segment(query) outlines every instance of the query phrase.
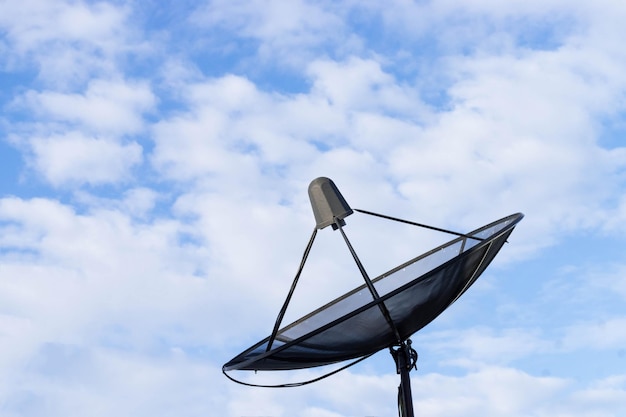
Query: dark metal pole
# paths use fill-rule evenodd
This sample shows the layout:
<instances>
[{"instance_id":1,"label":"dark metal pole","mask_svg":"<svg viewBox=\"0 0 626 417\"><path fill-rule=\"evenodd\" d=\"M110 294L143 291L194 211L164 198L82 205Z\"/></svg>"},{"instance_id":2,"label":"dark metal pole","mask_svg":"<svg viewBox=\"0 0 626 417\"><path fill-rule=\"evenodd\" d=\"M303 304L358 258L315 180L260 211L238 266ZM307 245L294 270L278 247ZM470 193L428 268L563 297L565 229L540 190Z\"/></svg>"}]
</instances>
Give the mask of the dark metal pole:
<instances>
[{"instance_id":1,"label":"dark metal pole","mask_svg":"<svg viewBox=\"0 0 626 417\"><path fill-rule=\"evenodd\" d=\"M412 400L411 385L409 371L410 371L409 364L408 353L405 345L404 346L400 355L399 365L400 367L401 382L400 387L402 398L403 408L403 412L402 417L414 417L413 407Z\"/></svg>"},{"instance_id":2,"label":"dark metal pole","mask_svg":"<svg viewBox=\"0 0 626 417\"><path fill-rule=\"evenodd\" d=\"M399 417L414 417L414 412L413 408L411 387L409 371L415 366L416 352L410 347L411 343L409 339L408 344L404 342L396 349L390 348L391 353L396 363L397 372L401 377L401 382L399 386L398 399Z\"/></svg>"}]
</instances>

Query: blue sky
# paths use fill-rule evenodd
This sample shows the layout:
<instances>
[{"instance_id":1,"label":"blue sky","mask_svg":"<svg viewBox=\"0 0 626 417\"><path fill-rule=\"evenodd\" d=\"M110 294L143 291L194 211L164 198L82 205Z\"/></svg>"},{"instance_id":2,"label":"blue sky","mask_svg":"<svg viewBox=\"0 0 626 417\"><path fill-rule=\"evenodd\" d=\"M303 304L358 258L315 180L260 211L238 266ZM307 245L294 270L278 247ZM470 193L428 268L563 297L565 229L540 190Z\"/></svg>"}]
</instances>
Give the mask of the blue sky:
<instances>
[{"instance_id":1,"label":"blue sky","mask_svg":"<svg viewBox=\"0 0 626 417\"><path fill-rule=\"evenodd\" d=\"M626 117L625 6L616 1L387 1L144 1L0 1L0 384L0 413L4 416L394 416L398 378L387 351L320 383L286 390L253 389L233 384L221 375L221 365L269 333L294 275L314 222L306 191L309 182L320 175L332 178L352 206L464 232L518 211L526 215L492 265L464 297L412 339L421 357L412 379L417 416L620 416L626 414L626 197ZM287 322L361 283L354 264L338 250L338 236L324 229L286 317ZM415 255L442 239L432 233L351 221L346 227L370 269L377 272ZM240 376L256 382L285 382L319 375L314 371Z\"/></svg>"}]
</instances>

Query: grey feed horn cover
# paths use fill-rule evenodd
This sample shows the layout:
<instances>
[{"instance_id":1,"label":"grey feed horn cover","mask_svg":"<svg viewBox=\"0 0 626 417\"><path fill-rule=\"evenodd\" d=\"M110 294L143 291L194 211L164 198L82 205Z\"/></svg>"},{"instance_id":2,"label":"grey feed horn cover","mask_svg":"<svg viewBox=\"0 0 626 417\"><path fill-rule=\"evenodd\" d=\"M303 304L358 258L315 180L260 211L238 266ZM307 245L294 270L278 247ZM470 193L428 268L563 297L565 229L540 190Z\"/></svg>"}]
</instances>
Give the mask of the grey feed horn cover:
<instances>
[{"instance_id":1,"label":"grey feed horn cover","mask_svg":"<svg viewBox=\"0 0 626 417\"><path fill-rule=\"evenodd\" d=\"M353 211L348 204L332 180L326 177L318 177L309 184L308 192L314 215L316 222L316 228L321 230L331 224L335 231L338 227L336 223L338 220L342 226L345 224L344 218L352 214Z\"/></svg>"}]
</instances>

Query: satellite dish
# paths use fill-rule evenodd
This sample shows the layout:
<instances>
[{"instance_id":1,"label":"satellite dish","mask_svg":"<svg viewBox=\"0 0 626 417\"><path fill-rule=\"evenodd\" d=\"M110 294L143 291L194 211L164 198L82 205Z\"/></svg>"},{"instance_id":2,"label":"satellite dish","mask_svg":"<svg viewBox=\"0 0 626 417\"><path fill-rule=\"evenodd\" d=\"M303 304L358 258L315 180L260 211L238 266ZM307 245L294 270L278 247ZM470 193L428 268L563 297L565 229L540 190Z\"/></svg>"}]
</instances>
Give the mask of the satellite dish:
<instances>
[{"instance_id":1,"label":"satellite dish","mask_svg":"<svg viewBox=\"0 0 626 417\"><path fill-rule=\"evenodd\" d=\"M431 322L462 295L477 279L495 257L523 215L519 213L505 217L466 234L459 233L363 210L351 209L331 179L320 177L310 183L309 194L316 223L292 286L275 323L271 335L236 356L223 366L224 375L237 382L225 372L237 370L270 371L303 369L355 360L347 365L322 377L328 376L364 359L385 348L389 348L396 363L397 372L402 376L399 391L399 408L401 416L413 417L409 372L415 365L417 354L411 347L410 336ZM287 326L279 328L318 231L328 226L339 231L348 247L365 283ZM371 280L344 231L345 218L355 212L370 215L455 235L454 239L406 262ZM316 380L280 386L299 386Z\"/></svg>"}]
</instances>

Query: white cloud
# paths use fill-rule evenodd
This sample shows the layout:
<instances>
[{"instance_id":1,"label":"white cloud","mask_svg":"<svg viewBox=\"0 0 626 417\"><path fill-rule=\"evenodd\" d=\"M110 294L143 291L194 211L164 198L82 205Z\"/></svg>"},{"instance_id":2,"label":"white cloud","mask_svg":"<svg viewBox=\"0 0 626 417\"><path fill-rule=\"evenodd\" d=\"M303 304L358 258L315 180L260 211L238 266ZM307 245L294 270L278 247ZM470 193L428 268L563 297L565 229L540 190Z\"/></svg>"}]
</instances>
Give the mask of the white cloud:
<instances>
[{"instance_id":1,"label":"white cloud","mask_svg":"<svg viewBox=\"0 0 626 417\"><path fill-rule=\"evenodd\" d=\"M159 196L155 191L147 188L140 187L138 188L131 189L125 192L125 197L121 204L125 209L124 211L137 216L141 216L144 215L154 208Z\"/></svg>"},{"instance_id":2,"label":"white cloud","mask_svg":"<svg viewBox=\"0 0 626 417\"><path fill-rule=\"evenodd\" d=\"M127 82L98 79L89 82L84 94L69 94L52 91L37 92L29 90L18 103L34 111L45 120L77 126L89 131L99 134L120 136L135 134L145 129L142 114L154 107L156 99L146 83L131 83Z\"/></svg>"},{"instance_id":3,"label":"white cloud","mask_svg":"<svg viewBox=\"0 0 626 417\"><path fill-rule=\"evenodd\" d=\"M134 142L127 144L118 143L114 140L110 140L85 136L78 132L71 132L65 135L53 136L42 138L34 138L30 139L33 155L33 167L50 183L55 186L64 186L70 184L89 184L94 185L112 183L129 179L131 168L142 161L142 147Z\"/></svg>"},{"instance_id":4,"label":"white cloud","mask_svg":"<svg viewBox=\"0 0 626 417\"><path fill-rule=\"evenodd\" d=\"M611 209L605 209L624 182L619 175L626 162L623 149L605 150L596 141L602 129L597 120L622 108L619 91L624 88L624 79L608 76L613 68L597 61L584 67L592 76L582 76L580 69L585 52L565 48L558 51L529 53L521 56L467 57L455 61L454 68L460 79L449 91L453 105L452 109L440 113L437 121L427 126L414 142L393 149L391 169L400 182L399 190L410 199L427 205L426 212L435 212L442 204L448 207L447 215L467 222L469 209L475 217L493 210L522 211L527 214L523 229L536 236L536 243L543 246L551 241L551 232L600 226Z\"/></svg>"},{"instance_id":5,"label":"white cloud","mask_svg":"<svg viewBox=\"0 0 626 417\"><path fill-rule=\"evenodd\" d=\"M311 91L295 95L279 95L259 91L248 79L228 76L192 86L187 93L189 110L155 125L156 146L152 161L169 176L179 179L204 178L208 175L223 175L241 184L263 172L306 181L319 175L334 177L354 187L350 177L359 176L361 181L384 177L392 183L389 205L409 204L414 207L411 216L442 224L456 218L454 228L469 228L517 211L527 213L518 250L523 253L551 244L562 231L601 226L613 210L604 208L622 184L619 174L626 161L624 149L603 150L595 141L600 131L596 118L613 111L612 106L618 103L614 83L592 82L578 75L579 52L564 51L531 53L524 56L457 60L457 72L465 77L450 90L455 107L437 114L426 110L412 86L400 84L374 61L354 58L339 64L320 60L310 64ZM599 65L594 71L602 74L606 66ZM359 155L355 164L349 155ZM558 64L572 59L573 64Z\"/></svg>"},{"instance_id":6,"label":"white cloud","mask_svg":"<svg viewBox=\"0 0 626 417\"><path fill-rule=\"evenodd\" d=\"M499 416L504 415L513 416L534 415L539 416L548 415L549 410L559 403L554 400L561 396L569 382L555 378L538 378L513 369L492 367L457 378L434 374L430 374L421 378L413 377L412 386L415 397L414 401L416 410L428 415L447 417L474 414Z\"/></svg>"},{"instance_id":7,"label":"white cloud","mask_svg":"<svg viewBox=\"0 0 626 417\"><path fill-rule=\"evenodd\" d=\"M418 120L424 111L417 92L406 85L399 85L392 75L384 71L378 61L351 57L344 62L326 61L316 61L311 63L308 68L308 73L313 82L312 92L328 100L335 110L354 112L367 110L374 111L407 117L411 120Z\"/></svg>"},{"instance_id":8,"label":"white cloud","mask_svg":"<svg viewBox=\"0 0 626 417\"><path fill-rule=\"evenodd\" d=\"M341 45L338 50L359 48L359 41L346 33L344 23L329 5L302 0L294 1L287 4L279 1L232 1L214 0L209 2L206 8L199 9L192 18L193 22L199 25L207 25L221 27L238 36L257 40L260 44L258 51L258 58L267 63L279 59L281 63L301 67L305 65L312 51L328 44L329 40L335 41L336 45Z\"/></svg>"},{"instance_id":9,"label":"white cloud","mask_svg":"<svg viewBox=\"0 0 626 417\"><path fill-rule=\"evenodd\" d=\"M375 1L363 2L353 2L353 9L368 16L375 16L383 21L384 33L393 33L401 48L412 49L416 43L427 38L430 45L448 52L497 51L519 47L524 48L528 46L553 47L571 35L573 29L579 29L577 19L589 12L582 2L566 2L562 0L546 1L512 1L505 4L489 0L468 1L461 4L454 1L407 2L399 0L383 5Z\"/></svg>"},{"instance_id":10,"label":"white cloud","mask_svg":"<svg viewBox=\"0 0 626 417\"><path fill-rule=\"evenodd\" d=\"M148 358L108 349L91 349L73 345L57 345L44 345L33 359L30 366L14 379L16 384L0 394L3 405L3 414L9 416L40 415L55 417L79 414L88 414L95 417L115 415L155 415L181 412L192 417L206 415L216 412L227 415L222 405L225 389L217 387L209 392L205 389L219 372L209 365L193 361L180 352L172 351L159 358ZM62 377L58 376L58 369L66 370Z\"/></svg>"},{"instance_id":11,"label":"white cloud","mask_svg":"<svg viewBox=\"0 0 626 417\"><path fill-rule=\"evenodd\" d=\"M36 0L25 0L19 5L9 2L3 2L2 24L10 28L13 32L9 32L22 50L32 49L44 43L54 39L103 42L115 34L116 29L123 23L124 17L122 10L105 3L99 3L91 5L80 2L57 2L53 3Z\"/></svg>"},{"instance_id":12,"label":"white cloud","mask_svg":"<svg viewBox=\"0 0 626 417\"><path fill-rule=\"evenodd\" d=\"M228 76L188 87L189 112L158 123L155 127L155 138L156 146L152 161L169 176L178 179L192 179L218 173L226 177L235 176L243 180L258 177L258 173L267 167L267 171L271 173L274 168L288 167L301 161L309 160L312 154L316 152L313 146L301 141L293 141L292 133L307 136L307 131L293 130L296 120L289 120L294 109L289 109L291 101L285 97L259 92L252 83L240 77ZM284 114L284 118L276 119L275 114ZM296 101L295 106L303 106Z\"/></svg>"},{"instance_id":13,"label":"white cloud","mask_svg":"<svg viewBox=\"0 0 626 417\"><path fill-rule=\"evenodd\" d=\"M142 349L153 346L157 333L176 342L188 337L176 332L177 326L197 328L192 339L210 335L202 322L188 319L197 315L207 317L215 305L209 300L220 295L211 292L209 279L198 277L198 271L206 270L203 250L192 243L183 241L186 231L185 227L176 221L158 219L148 223L134 221L127 215L118 211L94 208L87 214L79 215L70 207L45 199L24 200L13 198L0 201L0 217L3 222L1 246L4 305L9 306L8 314L30 319L33 333L24 327L22 335L26 338L37 335L33 342L68 343L90 346L108 343Z\"/></svg>"},{"instance_id":14,"label":"white cloud","mask_svg":"<svg viewBox=\"0 0 626 417\"><path fill-rule=\"evenodd\" d=\"M6 33L7 51L3 61L4 66L15 69L33 61L37 65L41 79L55 85L73 85L85 80L93 73L108 74L116 69L113 60L117 54L129 48L131 38L127 20L129 9L102 2L91 4L80 2L26 0L18 3L7 1L0 3L0 25Z\"/></svg>"},{"instance_id":15,"label":"white cloud","mask_svg":"<svg viewBox=\"0 0 626 417\"><path fill-rule=\"evenodd\" d=\"M507 328L500 332L496 332L492 329L482 326L461 330L454 330L430 332L421 337L418 334L419 343L437 352L443 358L445 363L471 369L480 369L487 363L509 364L517 360L541 352L553 352L555 347L553 342L547 339L536 330L525 328Z\"/></svg>"},{"instance_id":16,"label":"white cloud","mask_svg":"<svg viewBox=\"0 0 626 417\"><path fill-rule=\"evenodd\" d=\"M589 387L582 390L574 396L572 396L571 402L573 406L580 406L583 411L583 416L590 416L599 415L608 416L615 415L615 410L621 412L626 405L626 385L624 382L624 375L616 375L596 382Z\"/></svg>"},{"instance_id":17,"label":"white cloud","mask_svg":"<svg viewBox=\"0 0 626 417\"><path fill-rule=\"evenodd\" d=\"M330 61L316 61L309 66L309 74L313 84L310 92L291 95L279 95L258 90L250 81L241 77L227 76L188 86L186 95L189 109L155 125L156 148L153 159L156 165L175 178L188 179L216 172L232 175L241 175L229 170L236 167L250 177L255 169L267 172L280 171L285 176L301 178L310 182L309 172L325 168L316 163L326 158L326 152L338 147L343 154L352 152L349 148L361 148L356 153L372 153L371 161L384 160L389 148L399 141L411 141L410 133L417 133L419 120L429 115L410 86L397 86L392 76L384 72L376 61L353 58L343 63L337 64ZM369 167L363 166L363 171L372 172ZM386 111L391 115L379 115Z\"/></svg>"},{"instance_id":18,"label":"white cloud","mask_svg":"<svg viewBox=\"0 0 626 417\"><path fill-rule=\"evenodd\" d=\"M626 196L622 195L616 195L615 211L608 213L604 223L604 229L606 233L611 234L623 234L626 229Z\"/></svg>"},{"instance_id":19,"label":"white cloud","mask_svg":"<svg viewBox=\"0 0 626 417\"><path fill-rule=\"evenodd\" d=\"M581 387L571 380L552 377L537 377L512 368L491 366L459 376L450 376L434 373L412 372L411 379L415 414L442 417L466 416L467 414L487 416L531 416L544 417L556 415L582 417L611 415L625 405L624 376L618 375L594 381L587 386ZM396 399L399 376L395 374L373 376L349 371L345 371L328 379L309 386L285 390L243 389L244 397L237 389L236 406L231 408L231 415L239 415L244 410L251 411L257 403L256 413L284 416L335 415L395 415L396 411ZM271 378L272 382L278 382L276 378Z\"/></svg>"},{"instance_id":20,"label":"white cloud","mask_svg":"<svg viewBox=\"0 0 626 417\"><path fill-rule=\"evenodd\" d=\"M563 340L563 348L570 349L617 350L626 347L626 332L623 331L626 329L626 316L619 316L603 320L599 320L595 322L589 322L576 324L567 328Z\"/></svg>"},{"instance_id":21,"label":"white cloud","mask_svg":"<svg viewBox=\"0 0 626 417\"><path fill-rule=\"evenodd\" d=\"M606 272L594 274L590 277L593 280L591 285L598 286L605 290L622 297L622 299L626 300L626 265L619 264L614 266L610 266Z\"/></svg>"},{"instance_id":22,"label":"white cloud","mask_svg":"<svg viewBox=\"0 0 626 417\"><path fill-rule=\"evenodd\" d=\"M130 216L143 220L149 218L158 204L167 201L168 196L146 187L131 188L123 192L123 198L105 198L95 194L82 191L77 191L72 195L77 204L88 207L96 207L109 210L117 210L126 213Z\"/></svg>"}]
</instances>

